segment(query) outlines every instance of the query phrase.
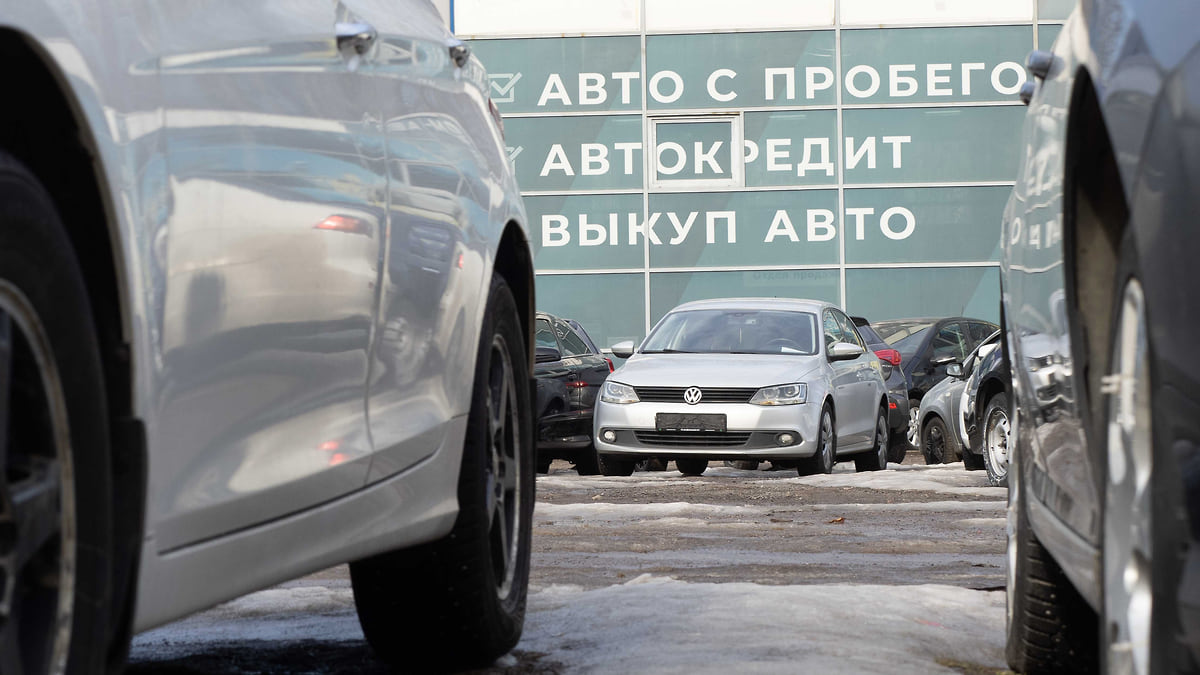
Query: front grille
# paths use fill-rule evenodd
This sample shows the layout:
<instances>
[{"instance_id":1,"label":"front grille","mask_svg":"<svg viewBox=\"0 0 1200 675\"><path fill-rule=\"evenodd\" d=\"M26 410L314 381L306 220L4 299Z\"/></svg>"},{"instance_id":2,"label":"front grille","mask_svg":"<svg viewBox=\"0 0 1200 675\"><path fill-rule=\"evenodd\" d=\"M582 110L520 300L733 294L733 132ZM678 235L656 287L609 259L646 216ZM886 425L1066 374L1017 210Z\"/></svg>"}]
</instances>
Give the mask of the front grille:
<instances>
[{"instance_id":1,"label":"front grille","mask_svg":"<svg viewBox=\"0 0 1200 675\"><path fill-rule=\"evenodd\" d=\"M752 396L757 392L756 388L702 388L702 396L700 404L709 403L747 403ZM634 387L640 401L645 402L674 403L684 403L683 395L687 387Z\"/></svg>"},{"instance_id":2,"label":"front grille","mask_svg":"<svg viewBox=\"0 0 1200 675\"><path fill-rule=\"evenodd\" d=\"M737 447L744 446L751 436L751 432L714 432L660 431L635 431L635 436L639 443L650 446L671 447Z\"/></svg>"}]
</instances>

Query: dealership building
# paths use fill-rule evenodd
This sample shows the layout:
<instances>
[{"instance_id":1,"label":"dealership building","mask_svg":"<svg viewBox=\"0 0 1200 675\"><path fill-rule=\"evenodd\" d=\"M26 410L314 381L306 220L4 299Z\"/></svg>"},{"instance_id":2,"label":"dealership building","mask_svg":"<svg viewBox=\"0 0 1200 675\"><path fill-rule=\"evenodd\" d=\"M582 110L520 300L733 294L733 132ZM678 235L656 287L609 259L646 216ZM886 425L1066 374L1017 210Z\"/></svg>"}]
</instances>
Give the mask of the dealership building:
<instances>
[{"instance_id":1,"label":"dealership building","mask_svg":"<svg viewBox=\"0 0 1200 675\"><path fill-rule=\"evenodd\" d=\"M525 198L536 265L538 309L580 320L600 345L641 338L664 313L685 300L739 296L805 297L831 301L870 319L962 314L997 320L1000 219L1024 150L1018 144L1025 111L1016 94L1029 76L1022 65L1029 50L1051 45L1073 4L1067 0L768 0L456 0L443 8L456 35L468 42L489 70L492 96L505 117L506 143Z\"/></svg>"}]
</instances>

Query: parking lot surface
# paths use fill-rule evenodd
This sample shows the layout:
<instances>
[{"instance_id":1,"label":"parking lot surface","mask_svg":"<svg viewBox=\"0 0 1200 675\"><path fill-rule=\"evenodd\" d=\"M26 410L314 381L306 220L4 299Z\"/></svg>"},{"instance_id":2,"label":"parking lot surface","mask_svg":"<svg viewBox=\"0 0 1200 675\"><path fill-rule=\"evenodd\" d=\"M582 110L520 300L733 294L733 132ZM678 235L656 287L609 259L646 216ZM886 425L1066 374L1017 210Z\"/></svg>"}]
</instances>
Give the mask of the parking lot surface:
<instances>
[{"instance_id":1,"label":"parking lot surface","mask_svg":"<svg viewBox=\"0 0 1200 675\"><path fill-rule=\"evenodd\" d=\"M554 462L548 475L539 476L529 606L523 642L486 673L677 673L714 672L799 673L993 673L1003 670L1004 490L987 487L983 472L966 472L960 464L928 466L905 463L881 472L854 474L852 464L840 464L832 475L798 478L793 471L742 471L713 462L703 477L685 478L676 471L634 473L630 478L580 477L564 462ZM339 567L237 600L134 639L133 673L387 672L370 657L355 617L346 568Z\"/></svg>"}]
</instances>

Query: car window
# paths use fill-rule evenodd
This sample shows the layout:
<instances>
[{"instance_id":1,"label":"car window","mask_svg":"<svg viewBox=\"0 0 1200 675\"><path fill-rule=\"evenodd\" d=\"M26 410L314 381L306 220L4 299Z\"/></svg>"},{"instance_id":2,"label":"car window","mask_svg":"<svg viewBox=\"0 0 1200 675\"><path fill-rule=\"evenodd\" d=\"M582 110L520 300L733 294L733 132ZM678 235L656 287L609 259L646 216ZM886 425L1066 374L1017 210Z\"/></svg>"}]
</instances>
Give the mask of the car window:
<instances>
[{"instance_id":1,"label":"car window","mask_svg":"<svg viewBox=\"0 0 1200 675\"><path fill-rule=\"evenodd\" d=\"M967 325L972 343L977 344L981 343L997 330L996 326L990 324L979 322L972 322Z\"/></svg>"},{"instance_id":2,"label":"car window","mask_svg":"<svg viewBox=\"0 0 1200 675\"><path fill-rule=\"evenodd\" d=\"M945 325L940 329L931 342L932 358L935 359L946 356L950 356L960 362L964 360L968 352L966 339L958 322L954 322Z\"/></svg>"},{"instance_id":3,"label":"car window","mask_svg":"<svg viewBox=\"0 0 1200 675\"><path fill-rule=\"evenodd\" d=\"M824 323L824 337L827 350L838 342L844 341L845 336L841 325L831 310L826 310L824 313L823 325Z\"/></svg>"},{"instance_id":4,"label":"car window","mask_svg":"<svg viewBox=\"0 0 1200 675\"><path fill-rule=\"evenodd\" d=\"M544 319L537 319L535 325L535 333L536 347L549 347L561 351L553 330L549 322Z\"/></svg>"},{"instance_id":5,"label":"car window","mask_svg":"<svg viewBox=\"0 0 1200 675\"><path fill-rule=\"evenodd\" d=\"M811 355L816 354L816 316L810 313L794 311L721 309L675 311L667 315L654 329L642 346L641 353L685 352L690 353L729 353Z\"/></svg>"},{"instance_id":6,"label":"car window","mask_svg":"<svg viewBox=\"0 0 1200 675\"><path fill-rule=\"evenodd\" d=\"M564 322L560 321L555 323L555 332L563 347L563 354L575 356L591 354L591 351L581 338Z\"/></svg>"},{"instance_id":7,"label":"car window","mask_svg":"<svg viewBox=\"0 0 1200 675\"><path fill-rule=\"evenodd\" d=\"M865 345L855 329L852 321L844 314L837 311L832 311L841 326L845 341L857 345L865 350Z\"/></svg>"},{"instance_id":8,"label":"car window","mask_svg":"<svg viewBox=\"0 0 1200 675\"><path fill-rule=\"evenodd\" d=\"M872 350L890 349L889 345L878 335L870 325L856 325L859 334Z\"/></svg>"}]
</instances>

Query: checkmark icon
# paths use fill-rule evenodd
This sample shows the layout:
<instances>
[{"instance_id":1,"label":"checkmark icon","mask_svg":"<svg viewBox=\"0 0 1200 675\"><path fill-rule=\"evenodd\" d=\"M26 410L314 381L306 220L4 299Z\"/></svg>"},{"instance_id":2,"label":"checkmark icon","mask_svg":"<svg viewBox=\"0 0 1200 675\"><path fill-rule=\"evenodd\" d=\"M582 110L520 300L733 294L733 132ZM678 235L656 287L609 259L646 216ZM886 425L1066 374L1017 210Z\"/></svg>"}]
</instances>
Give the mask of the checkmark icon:
<instances>
[{"instance_id":1,"label":"checkmark icon","mask_svg":"<svg viewBox=\"0 0 1200 675\"><path fill-rule=\"evenodd\" d=\"M495 94L493 101L497 103L510 103L514 101L515 97L515 85L519 82L522 77L522 73L494 73L488 75L491 87Z\"/></svg>"}]
</instances>

